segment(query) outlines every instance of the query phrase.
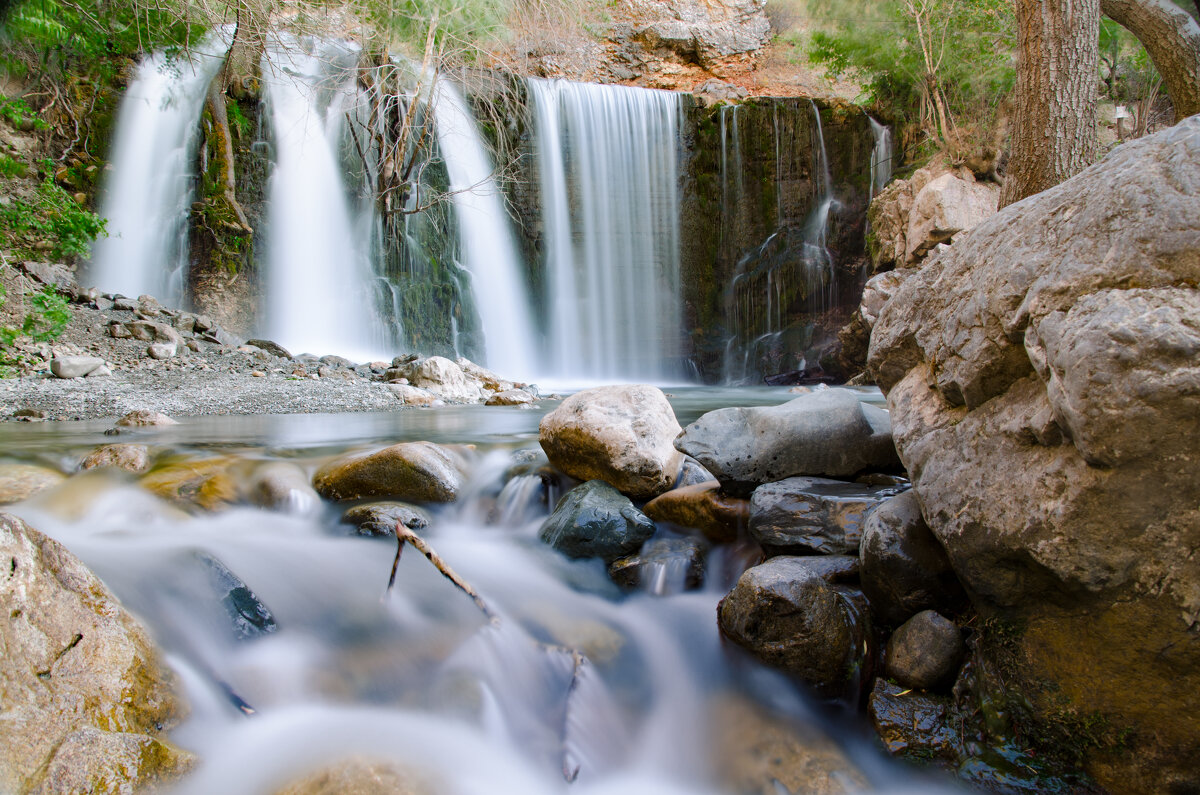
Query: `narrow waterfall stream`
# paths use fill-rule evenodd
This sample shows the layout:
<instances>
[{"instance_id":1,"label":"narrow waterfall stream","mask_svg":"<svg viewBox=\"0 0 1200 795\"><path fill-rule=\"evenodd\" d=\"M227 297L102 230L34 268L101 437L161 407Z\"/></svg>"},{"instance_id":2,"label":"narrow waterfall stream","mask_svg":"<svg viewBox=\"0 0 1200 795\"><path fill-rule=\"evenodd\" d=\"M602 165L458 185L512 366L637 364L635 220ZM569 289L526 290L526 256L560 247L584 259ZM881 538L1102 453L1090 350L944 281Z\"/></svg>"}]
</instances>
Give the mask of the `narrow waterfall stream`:
<instances>
[{"instance_id":1,"label":"narrow waterfall stream","mask_svg":"<svg viewBox=\"0 0 1200 795\"><path fill-rule=\"evenodd\" d=\"M530 79L527 84L534 103L537 159L541 183L551 367L556 378L575 380L680 378L684 370L680 367L679 228L678 161L679 97L674 93L646 89Z\"/></svg>"},{"instance_id":2,"label":"narrow waterfall stream","mask_svg":"<svg viewBox=\"0 0 1200 795\"><path fill-rule=\"evenodd\" d=\"M354 82L355 52L335 43L315 43L311 52L290 41L269 51L262 64L275 158L270 182L266 225L266 334L293 352L334 353L363 361L394 356L390 341L392 334L375 310L368 238L356 232L337 155L347 104L355 98Z\"/></svg>"},{"instance_id":3,"label":"narrow waterfall stream","mask_svg":"<svg viewBox=\"0 0 1200 795\"><path fill-rule=\"evenodd\" d=\"M475 120L458 88L445 77L436 82L433 109L438 141L449 175L451 192L459 227L460 246L483 329L486 349L486 366L509 377L527 379L536 376L538 342L521 264L500 192L493 178L494 167L480 137Z\"/></svg>"},{"instance_id":4,"label":"narrow waterfall stream","mask_svg":"<svg viewBox=\"0 0 1200 795\"><path fill-rule=\"evenodd\" d=\"M186 513L110 469L83 473L11 510L79 555L150 628L185 685L192 714L169 738L201 760L177 792L267 795L300 778L353 757L392 765L407 784L404 792L551 794L798 792L825 785L899 792L912 775L884 760L859 733L812 703L795 684L721 645L715 607L741 569L732 546L710 551L703 588L684 592L682 579L658 591L621 592L598 560L571 561L536 539L537 529L555 499L541 478L513 468L514 451L535 446L541 412L476 406L399 413L184 419L181 425L133 435L180 460L221 460L243 481L267 466L295 466L307 474L341 451L419 439L451 444L471 442L471 474L458 503L430 509L433 522L420 533L479 594L498 618L491 622L412 548L401 558L395 588L386 592L395 541L354 536L333 503L297 500L286 510L266 510L239 501L214 513ZM9 455L51 457L66 463L100 442L107 422L0 426L0 442ZM684 390L674 402L684 424L715 405L770 404L792 397L783 390Z\"/></svg>"},{"instance_id":5,"label":"narrow waterfall stream","mask_svg":"<svg viewBox=\"0 0 1200 795\"><path fill-rule=\"evenodd\" d=\"M122 98L110 161L115 164L103 184L99 212L107 221L107 234L95 242L92 258L86 269L88 281L110 291L133 297L148 293L176 306L181 302L183 276L188 264L188 217L195 190L194 160L199 133L198 120L208 86L222 64L224 49L211 39L197 47L191 59L154 54L140 64L135 78Z\"/></svg>"}]
</instances>

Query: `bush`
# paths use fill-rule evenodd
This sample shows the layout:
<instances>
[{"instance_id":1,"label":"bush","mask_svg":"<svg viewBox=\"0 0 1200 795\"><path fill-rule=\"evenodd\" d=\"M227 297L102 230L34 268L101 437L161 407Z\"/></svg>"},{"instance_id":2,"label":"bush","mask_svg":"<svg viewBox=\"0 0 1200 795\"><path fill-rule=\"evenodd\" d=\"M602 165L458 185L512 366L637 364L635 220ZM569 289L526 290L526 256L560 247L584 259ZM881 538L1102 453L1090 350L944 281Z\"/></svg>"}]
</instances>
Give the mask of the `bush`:
<instances>
[{"instance_id":1,"label":"bush","mask_svg":"<svg viewBox=\"0 0 1200 795\"><path fill-rule=\"evenodd\" d=\"M57 258L88 255L92 241L104 232L105 220L82 207L71 196L46 176L38 187L33 202L15 197L0 208L0 231L3 235L5 245L30 245L32 236L48 239L51 245L50 254Z\"/></svg>"},{"instance_id":2,"label":"bush","mask_svg":"<svg viewBox=\"0 0 1200 795\"><path fill-rule=\"evenodd\" d=\"M61 335L70 319L67 299L50 286L46 286L43 290L28 296L28 306L19 325L0 325L0 377L10 377L15 369L26 360L26 356L15 349L17 338L25 337L35 342L50 342ZM7 296L4 287L0 283L0 308L4 305Z\"/></svg>"}]
</instances>

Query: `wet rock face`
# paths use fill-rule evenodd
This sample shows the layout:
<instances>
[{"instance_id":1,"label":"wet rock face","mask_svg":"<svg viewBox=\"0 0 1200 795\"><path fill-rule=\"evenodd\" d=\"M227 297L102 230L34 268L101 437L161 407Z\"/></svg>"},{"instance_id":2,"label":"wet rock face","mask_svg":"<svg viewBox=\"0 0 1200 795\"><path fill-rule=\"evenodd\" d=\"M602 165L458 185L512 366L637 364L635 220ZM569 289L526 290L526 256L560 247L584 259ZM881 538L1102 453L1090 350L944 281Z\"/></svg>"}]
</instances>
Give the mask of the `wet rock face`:
<instances>
[{"instance_id":1,"label":"wet rock face","mask_svg":"<svg viewBox=\"0 0 1200 795\"><path fill-rule=\"evenodd\" d=\"M70 788L81 782L110 781L115 791L154 784L188 767L189 755L162 742L157 735L184 715L187 707L176 694L175 682L162 664L147 634L78 559L56 542L10 516L0 515L0 600L5 605L6 619L0 625L0 710L4 715L4 742L0 744L0 790L7 792L38 792L89 791L89 787Z\"/></svg>"},{"instance_id":2,"label":"wet rock face","mask_svg":"<svg viewBox=\"0 0 1200 795\"><path fill-rule=\"evenodd\" d=\"M570 396L556 409L545 416L540 423L540 443L552 465L578 480L601 479L634 498L649 499L670 489L676 481L684 457L671 445L681 429L662 390L646 385L620 385L588 389Z\"/></svg>"},{"instance_id":3,"label":"wet rock face","mask_svg":"<svg viewBox=\"0 0 1200 795\"><path fill-rule=\"evenodd\" d=\"M580 485L566 494L543 524L539 532L540 539L572 558L585 558L596 557L611 561L637 552L645 541L656 531L652 520L634 507L632 502L604 481L594 480Z\"/></svg>"},{"instance_id":4,"label":"wet rock face","mask_svg":"<svg viewBox=\"0 0 1200 795\"><path fill-rule=\"evenodd\" d=\"M849 554L858 552L864 522L874 508L896 492L892 487L877 487L823 478L795 477L759 486L750 498L749 529L751 536L770 551L785 554Z\"/></svg>"},{"instance_id":5,"label":"wet rock face","mask_svg":"<svg viewBox=\"0 0 1200 795\"><path fill-rule=\"evenodd\" d=\"M644 507L646 514L656 521L670 522L683 527L699 530L707 538L718 543L737 540L740 529L746 526L749 516L749 503L746 499L722 494L718 483L714 481L673 489L648 502Z\"/></svg>"},{"instance_id":6,"label":"wet rock face","mask_svg":"<svg viewBox=\"0 0 1200 795\"><path fill-rule=\"evenodd\" d=\"M705 546L702 541L692 538L665 538L648 541L637 554L615 560L609 567L610 577L619 585L628 589L641 589L657 595L672 594L701 587L705 572Z\"/></svg>"},{"instance_id":7,"label":"wet rock face","mask_svg":"<svg viewBox=\"0 0 1200 795\"><path fill-rule=\"evenodd\" d=\"M391 497L418 502L444 503L455 501L464 481L467 464L457 450L428 442L406 442L371 453L343 456L323 466L313 476L313 486L320 495L328 499L347 500L377 497Z\"/></svg>"},{"instance_id":8,"label":"wet rock face","mask_svg":"<svg viewBox=\"0 0 1200 795\"><path fill-rule=\"evenodd\" d=\"M346 511L341 518L343 522L354 526L357 534L367 536L381 536L390 537L394 535L397 523L411 530L422 530L430 524L430 515L420 508L400 502L375 502L356 506Z\"/></svg>"},{"instance_id":9,"label":"wet rock face","mask_svg":"<svg viewBox=\"0 0 1200 795\"><path fill-rule=\"evenodd\" d=\"M734 588L718 605L718 621L723 634L763 662L796 675L824 695L835 696L845 692L864 641L864 629L857 620L844 587L831 584L823 574L822 567L810 565L811 558L776 557L743 573Z\"/></svg>"},{"instance_id":10,"label":"wet rock face","mask_svg":"<svg viewBox=\"0 0 1200 795\"><path fill-rule=\"evenodd\" d=\"M956 608L966 599L944 549L923 520L916 492L908 491L886 501L871 512L865 523L859 552L862 563L861 583L875 616L885 625L896 626L922 610L934 608Z\"/></svg>"},{"instance_id":11,"label":"wet rock face","mask_svg":"<svg viewBox=\"0 0 1200 795\"><path fill-rule=\"evenodd\" d=\"M851 475L868 468L884 469L898 465L892 442L888 412L862 403L851 393L844 390L826 390L809 394L778 406L721 409L705 414L683 431L674 444L679 450L699 460L721 483L723 488L735 494L750 494L757 486L799 475L838 477Z\"/></svg>"},{"instance_id":12,"label":"wet rock face","mask_svg":"<svg viewBox=\"0 0 1200 795\"><path fill-rule=\"evenodd\" d=\"M924 514L977 608L986 615L1000 614L1024 627L1017 642L1021 665L1012 683L1030 697L1037 720L1048 720L1063 707L1107 717L1116 732L1131 727L1131 746L1118 755L1093 754L1088 769L1113 791L1144 792L1200 786L1193 760L1200 749L1200 576L1191 551L1200 547L1200 477L1195 442L1200 430L1200 183L1200 117L1170 129L1120 147L1098 164L1053 189L1006 208L928 259L883 309L873 331L869 365L888 396L897 444L924 507Z\"/></svg>"}]
</instances>

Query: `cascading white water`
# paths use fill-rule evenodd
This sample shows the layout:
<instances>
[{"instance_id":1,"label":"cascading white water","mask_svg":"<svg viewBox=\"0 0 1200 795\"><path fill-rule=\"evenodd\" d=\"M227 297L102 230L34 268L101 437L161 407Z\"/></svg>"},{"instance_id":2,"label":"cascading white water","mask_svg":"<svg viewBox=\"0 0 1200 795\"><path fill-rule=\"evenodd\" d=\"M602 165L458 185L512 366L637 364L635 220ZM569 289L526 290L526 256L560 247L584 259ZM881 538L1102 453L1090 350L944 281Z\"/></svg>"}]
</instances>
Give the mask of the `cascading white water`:
<instances>
[{"instance_id":1,"label":"cascading white water","mask_svg":"<svg viewBox=\"0 0 1200 795\"><path fill-rule=\"evenodd\" d=\"M528 84L535 108L535 145L542 192L551 370L554 376L569 379L659 379L680 377L678 362L680 341L678 148L679 98L673 93L636 88L531 79Z\"/></svg>"},{"instance_id":2,"label":"cascading white water","mask_svg":"<svg viewBox=\"0 0 1200 795\"><path fill-rule=\"evenodd\" d=\"M473 117L457 87L443 77L435 84L433 106L438 142L447 168L459 230L460 246L465 267L471 276L471 287L485 337L486 366L511 378L532 378L536 373L536 339L529 297L524 285L523 269L500 193L493 178L493 165L480 137Z\"/></svg>"},{"instance_id":3,"label":"cascading white water","mask_svg":"<svg viewBox=\"0 0 1200 795\"><path fill-rule=\"evenodd\" d=\"M275 160L268 191L266 246L267 253L266 334L293 352L333 353L363 360L392 356L387 343L392 336L375 310L368 240L356 233L337 156L347 105L354 100L354 52L334 43L303 44L289 39L270 50L263 60L264 94L269 111Z\"/></svg>"},{"instance_id":4,"label":"cascading white water","mask_svg":"<svg viewBox=\"0 0 1200 795\"><path fill-rule=\"evenodd\" d=\"M100 215L107 219L107 236L97 239L85 278L103 291L119 293L132 297L148 293L172 305L179 305L182 294L182 276L188 264L188 214L195 190L194 161L199 129L198 119L207 89L222 62L225 42L209 41L198 47L190 60L158 53L146 57L122 99L110 158L111 172L106 176L100 204Z\"/></svg>"},{"instance_id":5,"label":"cascading white water","mask_svg":"<svg viewBox=\"0 0 1200 795\"><path fill-rule=\"evenodd\" d=\"M892 137L890 128L877 122L874 118L868 117L874 138L874 144L871 155L870 170L870 191L868 200L879 194L890 181L893 171Z\"/></svg>"}]
</instances>

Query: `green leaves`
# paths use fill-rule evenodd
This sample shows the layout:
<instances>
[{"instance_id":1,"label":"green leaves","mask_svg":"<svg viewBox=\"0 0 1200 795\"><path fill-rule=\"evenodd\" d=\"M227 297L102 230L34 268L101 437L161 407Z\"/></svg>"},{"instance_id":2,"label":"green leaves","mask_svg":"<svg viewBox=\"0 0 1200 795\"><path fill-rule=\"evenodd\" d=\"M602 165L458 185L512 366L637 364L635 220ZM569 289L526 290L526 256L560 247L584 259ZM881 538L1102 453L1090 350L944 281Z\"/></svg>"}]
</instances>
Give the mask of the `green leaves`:
<instances>
[{"instance_id":1,"label":"green leaves","mask_svg":"<svg viewBox=\"0 0 1200 795\"><path fill-rule=\"evenodd\" d=\"M50 254L56 258L87 255L93 240L104 231L105 220L78 205L72 196L46 177L39 186L33 201L17 198L0 207L0 230L10 243L30 242L29 237L48 238L51 245Z\"/></svg>"}]
</instances>

